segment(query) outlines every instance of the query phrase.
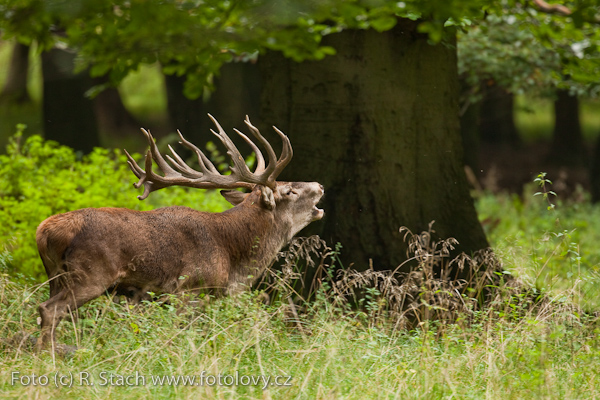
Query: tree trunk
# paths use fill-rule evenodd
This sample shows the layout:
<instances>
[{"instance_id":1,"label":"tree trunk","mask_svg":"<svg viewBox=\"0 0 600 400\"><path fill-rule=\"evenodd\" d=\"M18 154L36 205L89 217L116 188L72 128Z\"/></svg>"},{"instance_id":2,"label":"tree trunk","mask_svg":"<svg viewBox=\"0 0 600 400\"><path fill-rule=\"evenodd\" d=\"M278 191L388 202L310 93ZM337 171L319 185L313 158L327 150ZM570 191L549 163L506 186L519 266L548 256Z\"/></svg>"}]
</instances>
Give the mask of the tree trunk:
<instances>
[{"instance_id":1,"label":"tree trunk","mask_svg":"<svg viewBox=\"0 0 600 400\"><path fill-rule=\"evenodd\" d=\"M243 129L245 116L258 117L260 106L258 99L260 95L260 75L256 64L249 62L231 62L221 66L220 75L214 82L215 89L205 103L202 98L191 100L184 96L183 92L185 77L179 77L171 75L165 76L166 80L169 115L174 129L180 129L186 138L195 143L203 143L216 140L209 130L215 128L206 113L213 115L227 132L231 132L233 128ZM240 142L240 150L246 153L251 151L244 142Z\"/></svg>"},{"instance_id":2,"label":"tree trunk","mask_svg":"<svg viewBox=\"0 0 600 400\"><path fill-rule=\"evenodd\" d=\"M474 103L469 105L465 112L460 117L461 134L464 154L463 159L464 165L469 167L476 176L479 171L479 127L480 107L480 103Z\"/></svg>"},{"instance_id":3,"label":"tree trunk","mask_svg":"<svg viewBox=\"0 0 600 400\"><path fill-rule=\"evenodd\" d=\"M594 152L591 164L590 178L591 194L593 203L600 203L600 135L596 140L596 144L594 150Z\"/></svg>"},{"instance_id":4,"label":"tree trunk","mask_svg":"<svg viewBox=\"0 0 600 400\"><path fill-rule=\"evenodd\" d=\"M481 103L480 110L480 136L483 141L489 143L508 145L515 147L521 143L519 137L514 120L514 95L501 87L494 85L486 89L486 94Z\"/></svg>"},{"instance_id":5,"label":"tree trunk","mask_svg":"<svg viewBox=\"0 0 600 400\"><path fill-rule=\"evenodd\" d=\"M95 147L100 145L98 130L92 102L84 93L92 87L92 81L86 70L77 74L73 73L75 54L69 51L55 48L42 54L43 92L43 122L45 138L53 140L85 153L89 152Z\"/></svg>"},{"instance_id":6,"label":"tree trunk","mask_svg":"<svg viewBox=\"0 0 600 400\"><path fill-rule=\"evenodd\" d=\"M460 243L457 249L469 253L489 246L477 217L464 172L458 111L459 90L455 45L429 45L427 37L416 32L417 23L401 19L396 28L387 32L349 30L325 37L324 44L336 48L337 54L315 62L296 63L277 53L269 53L259 60L263 73L262 121L276 125L289 135L294 149L294 159L281 176L285 180L315 180L325 185L325 220L310 225L330 244L343 244L342 259L345 267L368 268L370 259L376 269L395 269L406 257L406 248L399 228L406 225L414 234L428 229L428 223L435 220L434 229L441 238L455 237Z\"/></svg>"},{"instance_id":7,"label":"tree trunk","mask_svg":"<svg viewBox=\"0 0 600 400\"><path fill-rule=\"evenodd\" d=\"M129 135L139 135L139 130L142 125L126 108L123 103L118 89L114 87L108 87L97 95L93 100L93 105L96 118L98 122L99 129L105 134L109 134L114 136ZM94 85L106 84L108 80L107 76L93 79Z\"/></svg>"},{"instance_id":8,"label":"tree trunk","mask_svg":"<svg viewBox=\"0 0 600 400\"><path fill-rule=\"evenodd\" d=\"M183 92L186 76L165 75L165 82L167 97L167 105L169 117L173 130L179 129L186 138L194 143L204 143L215 138L207 131L205 132L200 129L201 120L206 117L203 112L203 102L202 97L193 100L186 97Z\"/></svg>"},{"instance_id":9,"label":"tree trunk","mask_svg":"<svg viewBox=\"0 0 600 400\"><path fill-rule=\"evenodd\" d=\"M5 103L23 103L31 101L27 88L27 83L29 64L29 53L30 47L26 45L16 42L14 46L10 61L6 82L1 94L0 95L0 102Z\"/></svg>"},{"instance_id":10,"label":"tree trunk","mask_svg":"<svg viewBox=\"0 0 600 400\"><path fill-rule=\"evenodd\" d=\"M568 90L557 90L557 98L554 103L555 121L552 144L548 158L553 163L557 165L582 166L587 164L587 159L580 122L579 113L579 102L577 97L570 94Z\"/></svg>"},{"instance_id":11,"label":"tree trunk","mask_svg":"<svg viewBox=\"0 0 600 400\"><path fill-rule=\"evenodd\" d=\"M206 112L210 113L219 120L224 129L229 131L235 127L239 129L245 128L243 122L246 116L258 118L260 111L261 76L257 64L250 62L232 62L222 65L220 75L215 81L215 91L211 94L209 99L205 106ZM207 128L213 124L204 116L203 116Z\"/></svg>"}]
</instances>

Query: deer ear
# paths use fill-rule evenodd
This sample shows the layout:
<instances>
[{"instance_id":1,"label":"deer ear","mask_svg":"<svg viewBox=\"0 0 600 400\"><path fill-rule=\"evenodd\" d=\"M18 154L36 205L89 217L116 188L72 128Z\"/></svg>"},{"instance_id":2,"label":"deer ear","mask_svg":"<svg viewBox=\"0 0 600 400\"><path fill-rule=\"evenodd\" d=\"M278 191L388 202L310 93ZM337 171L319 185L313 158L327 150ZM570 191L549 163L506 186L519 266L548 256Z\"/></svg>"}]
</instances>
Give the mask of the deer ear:
<instances>
[{"instance_id":1,"label":"deer ear","mask_svg":"<svg viewBox=\"0 0 600 400\"><path fill-rule=\"evenodd\" d=\"M221 190L220 193L228 202L235 206L239 204L245 199L248 194L237 190Z\"/></svg>"},{"instance_id":2,"label":"deer ear","mask_svg":"<svg viewBox=\"0 0 600 400\"><path fill-rule=\"evenodd\" d=\"M261 189L261 201L264 206L269 210L274 210L275 208L275 200L273 192L269 187L263 186Z\"/></svg>"}]
</instances>

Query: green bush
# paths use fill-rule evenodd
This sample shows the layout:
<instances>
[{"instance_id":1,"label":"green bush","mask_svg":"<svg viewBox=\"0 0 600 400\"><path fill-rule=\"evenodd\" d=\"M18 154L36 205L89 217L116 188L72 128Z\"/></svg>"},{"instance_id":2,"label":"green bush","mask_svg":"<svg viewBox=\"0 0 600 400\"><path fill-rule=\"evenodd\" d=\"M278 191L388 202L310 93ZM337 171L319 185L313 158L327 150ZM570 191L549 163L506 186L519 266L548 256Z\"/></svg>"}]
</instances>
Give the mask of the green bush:
<instances>
[{"instance_id":1,"label":"green bush","mask_svg":"<svg viewBox=\"0 0 600 400\"><path fill-rule=\"evenodd\" d=\"M125 156L121 151L98 148L80 159L72 149L52 141L44 141L40 136L32 136L24 140L22 134L24 126L20 125L16 135L9 140L6 155L0 155L0 238L0 244L11 253L12 257L8 270L12 275L20 274L39 280L45 280L45 273L37 252L34 232L41 221L54 214L87 207L124 207L139 210L149 210L160 206L183 205L206 211L223 211L229 204L216 191L189 190L185 188L176 187L154 193L146 201L140 201L135 197L142 191L133 188L131 184L137 180L128 167ZM139 155L133 157L139 160Z\"/></svg>"}]
</instances>

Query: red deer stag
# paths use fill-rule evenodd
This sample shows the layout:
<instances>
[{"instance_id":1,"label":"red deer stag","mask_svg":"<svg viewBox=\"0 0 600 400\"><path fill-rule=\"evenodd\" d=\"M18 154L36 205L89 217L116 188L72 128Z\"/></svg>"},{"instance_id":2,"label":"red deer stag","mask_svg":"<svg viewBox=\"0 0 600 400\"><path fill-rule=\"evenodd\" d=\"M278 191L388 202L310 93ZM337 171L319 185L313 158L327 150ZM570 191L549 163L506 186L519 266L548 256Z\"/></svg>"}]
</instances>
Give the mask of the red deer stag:
<instances>
[{"instance_id":1,"label":"red deer stag","mask_svg":"<svg viewBox=\"0 0 600 400\"><path fill-rule=\"evenodd\" d=\"M246 117L245 123L269 155L267 164L256 144L240 131L235 130L251 147L256 155L257 164L254 173L249 169L239 151L216 120L209 115L219 131L211 130L225 146L233 164L230 175L221 175L203 152L180 135L181 143L197 154L200 172L191 168L170 147L173 157L161 155L151 134L142 128L150 147L145 158L145 168L141 168L127 152L128 163L139 180L134 187L144 186L144 193L137 197L142 201L153 191L175 185L206 189L223 189L246 188L252 190L248 193L225 189L220 193L236 207L221 213L207 213L180 206L165 207L151 211L140 211L118 208L87 208L52 216L39 225L36 235L38 249L49 279L50 298L40 305L41 331L38 348L42 349L54 342L56 326L65 315L108 291L123 289L141 292L172 293L208 290L225 294L235 293L252 284L296 233L313 221L321 219L325 213L316 206L324 193L323 186L315 182L277 182L276 178L292 158L292 147L287 136L274 127L283 142L283 150L279 159L270 145ZM153 172L153 159L163 174Z\"/></svg>"}]
</instances>

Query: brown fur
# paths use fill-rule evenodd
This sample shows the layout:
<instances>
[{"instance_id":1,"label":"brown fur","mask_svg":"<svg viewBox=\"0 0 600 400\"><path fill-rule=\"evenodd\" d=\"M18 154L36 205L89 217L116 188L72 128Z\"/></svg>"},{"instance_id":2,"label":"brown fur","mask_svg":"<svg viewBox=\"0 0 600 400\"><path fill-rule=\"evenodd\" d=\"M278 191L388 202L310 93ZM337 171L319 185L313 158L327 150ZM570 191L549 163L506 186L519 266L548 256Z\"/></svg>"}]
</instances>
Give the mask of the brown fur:
<instances>
[{"instance_id":1,"label":"brown fur","mask_svg":"<svg viewBox=\"0 0 600 400\"><path fill-rule=\"evenodd\" d=\"M59 275L64 272L63 259L63 255L73 239L83 229L83 218L76 212L68 213L51 216L40 224L36 231L36 239L38 250L50 282L50 296L54 296L62 285L63 287L63 281Z\"/></svg>"},{"instance_id":2,"label":"brown fur","mask_svg":"<svg viewBox=\"0 0 600 400\"><path fill-rule=\"evenodd\" d=\"M54 332L60 319L83 304L109 291L141 297L148 291L174 293L185 291L211 291L217 293L232 294L253 283L273 260L280 249L302 228L323 215L315 206L323 194L323 187L317 183L292 183L278 182L275 191L258 185L252 192L242 197L225 195L236 203L235 207L222 213L205 213L185 207L168 207L146 212L114 208L82 209L51 217L41 223L36 234L38 249L50 281L50 299L39 306L42 323L41 348L54 338ZM275 204L265 204L274 199Z\"/></svg>"}]
</instances>

